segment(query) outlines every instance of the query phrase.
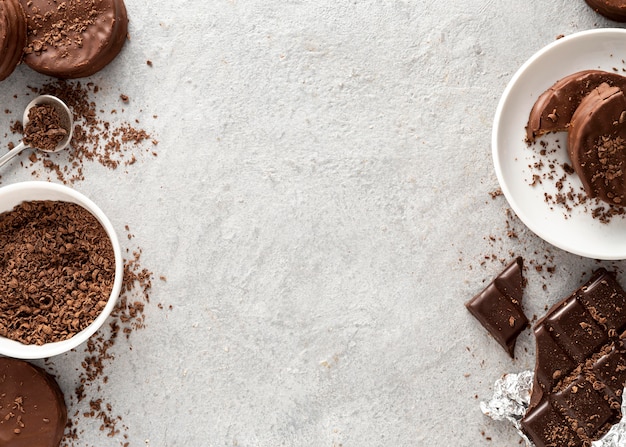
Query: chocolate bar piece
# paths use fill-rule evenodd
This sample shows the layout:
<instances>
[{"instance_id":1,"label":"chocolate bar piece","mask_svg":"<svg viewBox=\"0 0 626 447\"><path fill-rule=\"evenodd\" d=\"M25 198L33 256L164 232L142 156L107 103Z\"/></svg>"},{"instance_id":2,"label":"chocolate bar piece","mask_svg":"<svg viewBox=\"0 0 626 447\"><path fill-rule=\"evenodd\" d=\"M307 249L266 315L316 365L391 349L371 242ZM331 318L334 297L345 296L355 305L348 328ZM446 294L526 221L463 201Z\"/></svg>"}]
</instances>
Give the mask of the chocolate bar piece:
<instances>
[{"instance_id":1,"label":"chocolate bar piece","mask_svg":"<svg viewBox=\"0 0 626 447\"><path fill-rule=\"evenodd\" d=\"M621 335L626 327L626 294L612 274L600 268L586 284L551 309L535 326L536 350L535 376L529 408L521 422L524 431L537 447L559 446L566 447L587 446L604 435L622 417L620 409L623 388L626 381L626 346Z\"/></svg>"},{"instance_id":2,"label":"chocolate bar piece","mask_svg":"<svg viewBox=\"0 0 626 447\"><path fill-rule=\"evenodd\" d=\"M521 308L521 303L523 292L524 282L522 274L523 262L522 258L518 257L480 293L466 304L467 309L473 314L509 354L513 358L515 345L517 336L527 327L528 321Z\"/></svg>"}]
</instances>

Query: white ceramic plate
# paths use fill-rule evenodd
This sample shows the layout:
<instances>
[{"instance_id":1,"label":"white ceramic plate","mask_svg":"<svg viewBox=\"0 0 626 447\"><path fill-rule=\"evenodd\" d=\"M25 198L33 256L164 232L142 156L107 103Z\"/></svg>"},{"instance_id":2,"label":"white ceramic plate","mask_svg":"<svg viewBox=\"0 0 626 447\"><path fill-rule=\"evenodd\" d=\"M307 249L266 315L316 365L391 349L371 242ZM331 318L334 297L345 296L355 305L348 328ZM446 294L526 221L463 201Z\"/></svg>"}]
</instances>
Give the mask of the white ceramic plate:
<instances>
[{"instance_id":1,"label":"white ceramic plate","mask_svg":"<svg viewBox=\"0 0 626 447\"><path fill-rule=\"evenodd\" d=\"M537 97L558 80L568 75L585 69L618 70L621 74L626 75L626 35L626 29L602 29L577 33L557 40L542 49L529 59L515 74L504 91L495 114L492 138L492 147L495 170L503 193L514 211L529 229L548 242L562 249L585 257L608 260L626 259L626 216L615 216L607 224L593 218L589 209L592 205L575 207L569 212L563 207L545 200L545 194L553 194L557 191L554 181L546 181L531 187L533 176L538 171L531 166L540 160L538 146L528 148L525 142L525 129L530 111ZM544 137L546 141L552 140L550 147L555 147L555 140L559 141L560 149L546 158L561 164L569 161L567 153L567 134L563 132ZM581 187L580 179L574 174L566 177L570 186L578 191Z\"/></svg>"}]
</instances>

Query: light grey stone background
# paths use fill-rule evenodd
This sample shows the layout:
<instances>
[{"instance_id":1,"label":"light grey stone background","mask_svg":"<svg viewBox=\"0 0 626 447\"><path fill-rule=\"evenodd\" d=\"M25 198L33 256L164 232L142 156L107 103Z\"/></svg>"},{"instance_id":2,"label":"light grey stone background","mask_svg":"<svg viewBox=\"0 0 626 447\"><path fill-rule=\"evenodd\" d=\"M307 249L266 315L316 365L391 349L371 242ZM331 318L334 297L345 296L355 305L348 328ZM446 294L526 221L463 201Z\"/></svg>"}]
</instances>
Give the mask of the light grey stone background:
<instances>
[{"instance_id":1,"label":"light grey stone background","mask_svg":"<svg viewBox=\"0 0 626 447\"><path fill-rule=\"evenodd\" d=\"M102 88L97 103L105 110L120 108L120 92L132 98L119 119L135 120L158 139L157 157L140 157L136 165L113 171L86 162L86 179L73 185L102 207L124 237L127 224L134 239L121 238L125 248L142 247L142 264L168 281L155 280L144 328L115 343L100 393L123 420L119 436L107 437L95 419L77 417L80 445L106 447L128 442L133 446L518 446L520 438L508 425L491 421L480 413L478 401L489 398L493 382L503 374L534 367L534 343L529 330L519 337L516 361L512 360L468 313L463 305L514 257L522 254L528 266L524 308L531 317L572 291L598 262L574 256L543 243L511 215L504 197L490 198L498 186L489 152L492 122L498 99L512 75L531 55L561 34L617 25L598 16L581 0L323 1L193 0L129 0L130 39L115 62L90 79ZM0 101L15 112L0 116L0 131L10 140L9 128L29 99L14 95L50 80L22 66L0 86ZM73 393L84 353L80 350L47 361L65 391ZM16 162L2 169L1 185L34 178ZM70 413L84 412L84 403L70 405ZM554 275L533 267L556 266ZM506 237L512 227L520 237Z\"/></svg>"}]
</instances>

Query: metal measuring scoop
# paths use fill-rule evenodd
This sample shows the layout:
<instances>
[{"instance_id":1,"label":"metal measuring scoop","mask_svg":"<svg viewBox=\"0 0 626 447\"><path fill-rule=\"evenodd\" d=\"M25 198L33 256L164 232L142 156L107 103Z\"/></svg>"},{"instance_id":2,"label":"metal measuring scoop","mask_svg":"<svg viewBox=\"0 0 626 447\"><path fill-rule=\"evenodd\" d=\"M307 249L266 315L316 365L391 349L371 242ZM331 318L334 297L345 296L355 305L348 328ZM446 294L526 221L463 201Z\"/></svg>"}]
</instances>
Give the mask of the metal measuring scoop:
<instances>
[{"instance_id":1,"label":"metal measuring scoop","mask_svg":"<svg viewBox=\"0 0 626 447\"><path fill-rule=\"evenodd\" d=\"M25 128L29 121L29 111L34 107L41 105L51 105L56 111L60 119L60 125L67 133L62 140L57 143L56 147L52 150L48 150L40 148L35 149L50 153L59 151L66 148L69 144L71 140L73 131L73 120L71 112L65 103L55 96L47 95L41 95L30 102L25 109L23 117L23 127ZM31 146L25 144L22 140L19 145L14 148L0 158L0 168L14 157L26 149L31 148Z\"/></svg>"}]
</instances>

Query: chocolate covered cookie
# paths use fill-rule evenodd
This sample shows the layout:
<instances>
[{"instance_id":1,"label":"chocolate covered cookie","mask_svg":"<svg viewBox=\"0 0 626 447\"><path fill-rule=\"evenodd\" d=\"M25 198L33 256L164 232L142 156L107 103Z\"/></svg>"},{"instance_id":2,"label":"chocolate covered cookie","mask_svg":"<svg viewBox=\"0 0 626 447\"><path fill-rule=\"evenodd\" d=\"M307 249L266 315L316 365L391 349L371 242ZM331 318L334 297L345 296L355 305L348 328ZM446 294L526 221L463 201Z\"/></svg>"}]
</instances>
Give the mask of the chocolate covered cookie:
<instances>
[{"instance_id":1,"label":"chocolate covered cookie","mask_svg":"<svg viewBox=\"0 0 626 447\"><path fill-rule=\"evenodd\" d=\"M67 411L63 395L54 378L41 369L25 361L9 358L0 358L0 446L5 447L58 447L63 437L67 418Z\"/></svg>"},{"instance_id":2,"label":"chocolate covered cookie","mask_svg":"<svg viewBox=\"0 0 626 447\"><path fill-rule=\"evenodd\" d=\"M120 51L127 37L128 18L123 0L68 0L61 2L46 0L20 0L26 14L28 29L28 38L23 61L36 71L51 76L68 79L90 76L103 68L115 58Z\"/></svg>"},{"instance_id":3,"label":"chocolate covered cookie","mask_svg":"<svg viewBox=\"0 0 626 447\"><path fill-rule=\"evenodd\" d=\"M572 118L569 129L568 144L568 150L572 165L582 182L585 191L589 197L596 197L608 203L622 206L626 205L626 98L620 88L612 87L607 84L601 84L582 100Z\"/></svg>"},{"instance_id":4,"label":"chocolate covered cookie","mask_svg":"<svg viewBox=\"0 0 626 447\"><path fill-rule=\"evenodd\" d=\"M18 0L4 0L0 2L0 80L7 78L14 70L21 60L24 48L26 44L26 20L23 8Z\"/></svg>"},{"instance_id":5,"label":"chocolate covered cookie","mask_svg":"<svg viewBox=\"0 0 626 447\"><path fill-rule=\"evenodd\" d=\"M559 80L543 93L536 100L530 113L528 123L526 127L527 141L532 143L538 137L546 133L566 130L570 123L573 115L583 98L602 83L621 88L626 88L626 77L614 73L598 70L584 70L567 76Z\"/></svg>"},{"instance_id":6,"label":"chocolate covered cookie","mask_svg":"<svg viewBox=\"0 0 626 447\"><path fill-rule=\"evenodd\" d=\"M612 20L622 22L626 22L626 0L586 0L586 3L597 12L602 15Z\"/></svg>"}]
</instances>

